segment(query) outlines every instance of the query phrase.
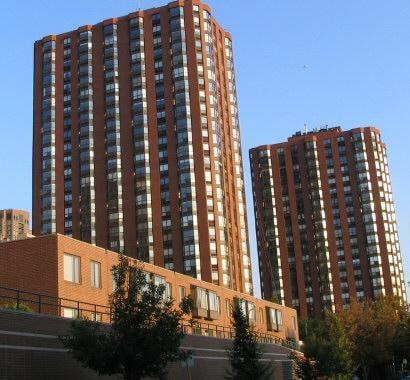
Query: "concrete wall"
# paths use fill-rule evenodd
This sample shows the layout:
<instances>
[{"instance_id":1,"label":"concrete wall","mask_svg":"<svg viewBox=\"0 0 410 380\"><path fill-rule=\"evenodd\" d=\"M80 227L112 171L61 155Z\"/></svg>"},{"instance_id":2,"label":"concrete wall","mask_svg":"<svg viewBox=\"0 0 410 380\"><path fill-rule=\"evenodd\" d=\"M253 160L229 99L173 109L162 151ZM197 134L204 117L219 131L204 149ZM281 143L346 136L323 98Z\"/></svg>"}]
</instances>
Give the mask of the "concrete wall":
<instances>
[{"instance_id":1,"label":"concrete wall","mask_svg":"<svg viewBox=\"0 0 410 380\"><path fill-rule=\"evenodd\" d=\"M61 380L102 379L117 379L121 377L111 376L100 377L94 372L84 368L77 362L73 360L58 340L58 335L63 335L70 323L69 319L46 315L5 310L0 308L0 379L57 379ZM193 351L194 366L190 369L190 378L186 368L182 368L181 363L174 363L169 366L168 380L180 380L187 379L198 380L223 379L225 371L229 364L225 350L233 341L209 337L188 335L184 340L182 346ZM275 360L277 368L274 379L292 379L291 370L291 364L288 358L289 350L281 346L273 345L264 345L264 360Z\"/></svg>"}]
</instances>

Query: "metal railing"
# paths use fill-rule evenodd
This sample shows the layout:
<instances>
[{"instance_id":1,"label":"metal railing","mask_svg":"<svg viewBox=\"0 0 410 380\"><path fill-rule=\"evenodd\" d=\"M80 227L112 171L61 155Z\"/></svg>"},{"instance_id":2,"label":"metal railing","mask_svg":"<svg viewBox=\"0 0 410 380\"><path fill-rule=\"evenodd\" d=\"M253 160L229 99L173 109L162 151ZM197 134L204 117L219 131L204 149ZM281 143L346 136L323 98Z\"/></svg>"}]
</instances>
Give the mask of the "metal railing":
<instances>
[{"instance_id":1,"label":"metal railing","mask_svg":"<svg viewBox=\"0 0 410 380\"><path fill-rule=\"evenodd\" d=\"M19 310L66 317L85 317L97 321L111 323L111 309L106 305L101 305L54 296L47 295L40 293L24 291L19 289L4 287L0 286L0 307Z\"/></svg>"},{"instance_id":2,"label":"metal railing","mask_svg":"<svg viewBox=\"0 0 410 380\"><path fill-rule=\"evenodd\" d=\"M19 289L4 287L0 286L0 308L4 308L71 318L84 318L104 323L112 323L112 310L110 306L96 304L33 292L23 291ZM228 339L232 339L236 336L233 327L227 327L194 319L190 321L183 321L181 327L185 334L197 335ZM298 349L295 341L283 339L269 332L255 331L255 335L260 343L276 344L293 349Z\"/></svg>"}]
</instances>

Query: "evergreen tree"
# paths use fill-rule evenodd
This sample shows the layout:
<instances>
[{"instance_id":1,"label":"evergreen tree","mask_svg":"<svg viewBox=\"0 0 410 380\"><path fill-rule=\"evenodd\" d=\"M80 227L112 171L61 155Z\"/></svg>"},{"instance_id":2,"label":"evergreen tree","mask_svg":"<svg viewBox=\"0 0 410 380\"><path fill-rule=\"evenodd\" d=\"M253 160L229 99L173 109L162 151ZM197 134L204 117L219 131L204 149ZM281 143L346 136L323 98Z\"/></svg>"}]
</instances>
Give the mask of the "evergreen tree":
<instances>
[{"instance_id":1,"label":"evergreen tree","mask_svg":"<svg viewBox=\"0 0 410 380\"><path fill-rule=\"evenodd\" d=\"M226 380L267 380L273 378L274 368L274 363L272 362L265 363L261 360L263 355L262 349L258 343L255 334L252 330L248 320L239 305L237 304L234 309L233 314L233 324L235 332L235 338L232 347L228 350L228 354L230 361L231 369L227 371Z\"/></svg>"},{"instance_id":2,"label":"evergreen tree","mask_svg":"<svg viewBox=\"0 0 410 380\"><path fill-rule=\"evenodd\" d=\"M79 361L85 366L94 370L100 374L122 374L125 380L136 380L146 377L162 377L165 373L165 369L168 363L186 357L187 353L180 350L180 345L184 335L181 326L183 311L174 307L173 301L164 297L165 285L156 286L152 281L148 280L141 268L131 264L128 258L120 255L119 264L112 269L116 285L116 289L110 298L110 303L113 313L111 326L93 322L86 320L74 321L67 335L60 338L62 342L70 351L73 357ZM184 302L184 312L189 306L189 302Z\"/></svg>"}]
</instances>

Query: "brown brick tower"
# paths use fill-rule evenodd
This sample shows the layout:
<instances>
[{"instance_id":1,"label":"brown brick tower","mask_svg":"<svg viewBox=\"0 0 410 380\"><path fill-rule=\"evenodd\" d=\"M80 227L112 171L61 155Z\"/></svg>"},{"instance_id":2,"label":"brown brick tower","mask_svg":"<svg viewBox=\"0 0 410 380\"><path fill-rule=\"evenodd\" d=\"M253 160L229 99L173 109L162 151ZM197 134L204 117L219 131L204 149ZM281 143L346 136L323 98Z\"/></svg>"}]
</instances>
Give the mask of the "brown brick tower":
<instances>
[{"instance_id":1,"label":"brown brick tower","mask_svg":"<svg viewBox=\"0 0 410 380\"><path fill-rule=\"evenodd\" d=\"M257 230L262 296L266 299L272 299L297 308L301 316L319 316L324 308L334 309L345 307L354 299L372 298L381 294L396 295L406 300L405 284L385 144L381 142L379 130L368 127L343 132L340 128L325 129L314 132L296 134L283 143L258 147L250 150L253 190Z\"/></svg>"},{"instance_id":2,"label":"brown brick tower","mask_svg":"<svg viewBox=\"0 0 410 380\"><path fill-rule=\"evenodd\" d=\"M231 36L218 25L208 6L197 0L171 2L165 6L137 12L65 33L46 37L35 43L33 195L33 229L35 234L61 233L100 246L207 281L252 294L252 283L244 189L242 160Z\"/></svg>"},{"instance_id":3,"label":"brown brick tower","mask_svg":"<svg viewBox=\"0 0 410 380\"><path fill-rule=\"evenodd\" d=\"M24 239L30 236L30 229L29 221L30 217L29 212L21 210L9 209L5 210L0 210L0 242L17 240L20 239Z\"/></svg>"}]
</instances>

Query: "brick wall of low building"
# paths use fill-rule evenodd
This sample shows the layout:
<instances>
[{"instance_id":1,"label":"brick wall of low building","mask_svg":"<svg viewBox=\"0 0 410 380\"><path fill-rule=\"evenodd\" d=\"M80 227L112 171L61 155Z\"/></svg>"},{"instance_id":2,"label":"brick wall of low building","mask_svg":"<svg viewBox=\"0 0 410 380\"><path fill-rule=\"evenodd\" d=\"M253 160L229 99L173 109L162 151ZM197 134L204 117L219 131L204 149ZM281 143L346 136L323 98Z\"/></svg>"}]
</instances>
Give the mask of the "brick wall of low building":
<instances>
[{"instance_id":1,"label":"brick wall of low building","mask_svg":"<svg viewBox=\"0 0 410 380\"><path fill-rule=\"evenodd\" d=\"M12 287L27 291L44 293L57 296L61 298L59 311L56 307L54 314L62 314L63 308L89 310L88 317L94 310L98 313L108 313L107 305L113 288L111 269L117 262L119 256L115 253L62 235L49 235L22 241L0 244L0 267L9 268L0 274L0 286ZM179 303L179 287L184 287L188 296L196 286L216 293L220 300L220 313L212 319L206 318L198 318L201 323L227 328L231 328L231 320L227 306L233 302L234 298L238 298L249 301L255 305L256 313L255 330L262 332L267 332L269 328L267 317L267 308L273 308L281 311L283 316L283 324L278 331L270 332L281 339L291 339L298 340L296 310L263 300L222 287L192 278L188 276L146 263L138 263L146 271L162 277L171 285L173 298ZM81 276L80 283L67 282L64 278L64 254L70 254L79 257L81 261ZM90 261L95 261L101 263L101 288L96 289L91 286ZM102 319L106 321L108 317Z\"/></svg>"},{"instance_id":2,"label":"brick wall of low building","mask_svg":"<svg viewBox=\"0 0 410 380\"><path fill-rule=\"evenodd\" d=\"M55 235L22 240L0 243L0 286L26 290L28 290L48 295L58 295L58 290L57 255L50 253L56 250L58 236Z\"/></svg>"}]
</instances>

